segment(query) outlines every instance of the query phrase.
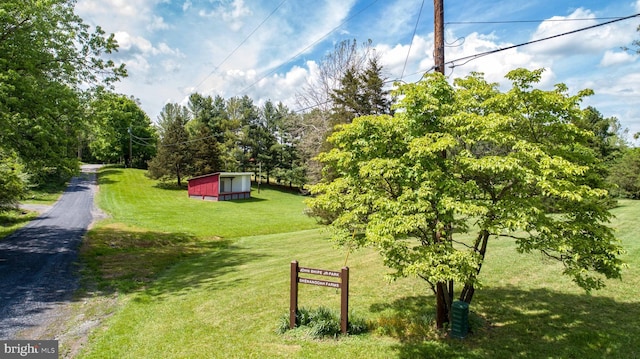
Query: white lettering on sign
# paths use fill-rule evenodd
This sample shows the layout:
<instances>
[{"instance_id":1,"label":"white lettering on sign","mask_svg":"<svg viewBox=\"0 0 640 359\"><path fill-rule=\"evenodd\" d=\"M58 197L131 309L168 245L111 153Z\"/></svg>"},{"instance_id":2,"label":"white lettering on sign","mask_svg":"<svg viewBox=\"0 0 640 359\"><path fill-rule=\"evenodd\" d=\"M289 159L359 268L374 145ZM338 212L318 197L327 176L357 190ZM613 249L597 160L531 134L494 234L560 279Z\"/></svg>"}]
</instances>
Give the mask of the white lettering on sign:
<instances>
[{"instance_id":1,"label":"white lettering on sign","mask_svg":"<svg viewBox=\"0 0 640 359\"><path fill-rule=\"evenodd\" d=\"M299 280L298 280L300 283L316 285L336 288L340 288L340 283L327 281L319 280L304 278L299 278Z\"/></svg>"},{"instance_id":2,"label":"white lettering on sign","mask_svg":"<svg viewBox=\"0 0 640 359\"><path fill-rule=\"evenodd\" d=\"M299 270L300 273L306 273L310 274L326 276L333 277L340 277L340 272L332 271L327 270L310 268L300 267Z\"/></svg>"}]
</instances>

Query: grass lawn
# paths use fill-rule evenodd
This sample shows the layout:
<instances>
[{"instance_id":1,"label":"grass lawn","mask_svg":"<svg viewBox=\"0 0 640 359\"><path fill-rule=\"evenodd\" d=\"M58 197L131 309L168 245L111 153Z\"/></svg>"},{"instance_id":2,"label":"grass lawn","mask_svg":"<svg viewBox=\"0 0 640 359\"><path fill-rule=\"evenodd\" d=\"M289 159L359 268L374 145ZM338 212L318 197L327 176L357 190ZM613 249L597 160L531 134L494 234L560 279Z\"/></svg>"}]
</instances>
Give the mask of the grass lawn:
<instances>
[{"instance_id":1,"label":"grass lawn","mask_svg":"<svg viewBox=\"0 0 640 359\"><path fill-rule=\"evenodd\" d=\"M0 240L6 237L38 216L38 212L30 212L19 210L11 210L4 212L0 213Z\"/></svg>"},{"instance_id":2,"label":"grass lawn","mask_svg":"<svg viewBox=\"0 0 640 359\"><path fill-rule=\"evenodd\" d=\"M80 358L499 358L608 358L640 358L640 328L636 325L640 314L640 240L637 236L637 220L640 216L640 202L624 201L614 211L617 216L614 224L627 252L623 258L629 266L623 271L623 281L609 281L606 289L587 295L561 274L562 267L533 254L516 254L512 241L492 241L482 275L484 287L478 290L471 306L473 333L463 340L442 338L433 330L434 300L422 280L410 278L391 283L384 281L386 271L377 254L369 250L358 251L347 256L327 240L327 234L303 214L302 197L265 188L250 201L224 202L204 202L186 198L186 191L160 189L136 170L103 169L100 176L99 205L113 216L90 231L83 249L83 258L88 265L87 278L99 281L98 296L119 296L117 310L93 333ZM275 333L278 322L288 312L289 264L295 258L303 266L338 270L347 263L351 270L350 307L353 313L370 321L373 330L368 334L336 339L315 340L296 330L282 335ZM300 305L308 307L326 306L338 310L340 295L335 289L300 285ZM233 218L245 214L245 220Z\"/></svg>"}]
</instances>

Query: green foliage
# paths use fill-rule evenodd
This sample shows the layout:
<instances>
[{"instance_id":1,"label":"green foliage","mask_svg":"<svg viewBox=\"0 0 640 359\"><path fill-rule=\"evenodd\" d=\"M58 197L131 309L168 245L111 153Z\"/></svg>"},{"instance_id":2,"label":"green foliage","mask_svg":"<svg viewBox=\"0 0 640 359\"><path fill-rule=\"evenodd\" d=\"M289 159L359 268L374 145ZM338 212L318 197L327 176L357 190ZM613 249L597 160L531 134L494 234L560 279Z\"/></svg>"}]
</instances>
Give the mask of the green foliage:
<instances>
[{"instance_id":1,"label":"green foliage","mask_svg":"<svg viewBox=\"0 0 640 359\"><path fill-rule=\"evenodd\" d=\"M127 75L123 65L116 65L112 60L106 60L102 57L118 49L113 35L107 36L99 26L92 31L74 12L75 1L59 0L29 1L7 0L0 3L0 141L7 149L15 152L27 168L32 182L41 183L52 177L67 178L79 170L76 158L79 135L83 128L84 119L81 109L81 87L97 85L108 85Z\"/></svg>"},{"instance_id":2,"label":"green foliage","mask_svg":"<svg viewBox=\"0 0 640 359\"><path fill-rule=\"evenodd\" d=\"M0 213L16 208L20 199L27 189L27 177L24 172L24 168L19 159L15 154L5 151L0 146Z\"/></svg>"},{"instance_id":3,"label":"green foliage","mask_svg":"<svg viewBox=\"0 0 640 359\"><path fill-rule=\"evenodd\" d=\"M335 311L323 306L312 309L303 307L298 309L296 316L296 330L302 331L309 334L313 338L318 339L326 337L337 337L341 334L340 315ZM348 334L352 335L356 335L365 333L369 330L369 326L365 319L350 313L347 329ZM290 330L289 313L281 317L278 322L277 333L283 334Z\"/></svg>"},{"instance_id":4,"label":"green foliage","mask_svg":"<svg viewBox=\"0 0 640 359\"><path fill-rule=\"evenodd\" d=\"M640 199L640 148L628 148L623 154L617 162L612 166L610 173L609 181L615 184L617 187L616 191L623 197L634 199Z\"/></svg>"},{"instance_id":5,"label":"green foliage","mask_svg":"<svg viewBox=\"0 0 640 359\"><path fill-rule=\"evenodd\" d=\"M338 88L331 91L331 98L334 103L333 114L334 121L337 123L348 123L357 117L368 115L388 114L390 111L390 103L388 91L384 89L385 80L382 76L382 66L380 66L376 57L372 57L368 59L367 68L361 69L359 64L352 64L345 72L340 80L340 84Z\"/></svg>"},{"instance_id":6,"label":"green foliage","mask_svg":"<svg viewBox=\"0 0 640 359\"><path fill-rule=\"evenodd\" d=\"M129 167L146 168L147 162L155 155L156 135L150 119L133 98L102 90L98 90L89 105L89 116L91 125L87 130L87 136L89 153L85 155L88 159L108 163L124 163ZM129 158L130 146L133 159Z\"/></svg>"},{"instance_id":7,"label":"green foliage","mask_svg":"<svg viewBox=\"0 0 640 359\"><path fill-rule=\"evenodd\" d=\"M621 249L607 223L611 217L603 201L607 195L602 182L593 180L598 159L589 145L594 133L576 126L585 114L579 107L580 100L591 93L588 89L571 97L562 83L550 91L534 89L543 72L520 69L507 74L513 85L509 91L501 93L495 84L487 83L479 73L457 80L451 86L441 74L429 74L421 82L401 86L397 92L401 99L394 116L364 116L338 128L329 140L335 148L317 156L325 165L325 180L312 188L315 197L307 200L312 212L330 222L334 240L349 247L372 246L379 250L387 266L393 269L392 277L417 276L426 280L432 287L451 281L464 283L461 300L471 301L490 238L512 238L521 252L537 251L564 264L563 272L586 290L602 288L605 278L620 278ZM469 232L475 232L476 239L467 240Z\"/></svg>"},{"instance_id":8,"label":"green foliage","mask_svg":"<svg viewBox=\"0 0 640 359\"><path fill-rule=\"evenodd\" d=\"M180 105L168 103L164 108L160 116L160 132L161 136L156 155L148 164L148 175L154 179L171 180L176 179L180 187L182 178L188 173L192 158L190 147L189 135L186 128L186 125L190 119L187 109Z\"/></svg>"}]
</instances>

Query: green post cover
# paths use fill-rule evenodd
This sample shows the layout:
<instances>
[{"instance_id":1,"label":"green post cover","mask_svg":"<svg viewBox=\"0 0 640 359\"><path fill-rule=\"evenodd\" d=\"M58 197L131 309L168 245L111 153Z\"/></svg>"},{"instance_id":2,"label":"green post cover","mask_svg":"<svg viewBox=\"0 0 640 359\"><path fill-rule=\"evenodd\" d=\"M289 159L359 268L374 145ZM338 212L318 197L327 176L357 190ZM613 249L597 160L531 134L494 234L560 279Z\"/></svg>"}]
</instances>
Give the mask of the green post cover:
<instances>
[{"instance_id":1,"label":"green post cover","mask_svg":"<svg viewBox=\"0 0 640 359\"><path fill-rule=\"evenodd\" d=\"M452 304L451 327L451 336L455 338L465 338L468 332L469 328L468 313L469 315L469 304L463 301L456 301Z\"/></svg>"}]
</instances>

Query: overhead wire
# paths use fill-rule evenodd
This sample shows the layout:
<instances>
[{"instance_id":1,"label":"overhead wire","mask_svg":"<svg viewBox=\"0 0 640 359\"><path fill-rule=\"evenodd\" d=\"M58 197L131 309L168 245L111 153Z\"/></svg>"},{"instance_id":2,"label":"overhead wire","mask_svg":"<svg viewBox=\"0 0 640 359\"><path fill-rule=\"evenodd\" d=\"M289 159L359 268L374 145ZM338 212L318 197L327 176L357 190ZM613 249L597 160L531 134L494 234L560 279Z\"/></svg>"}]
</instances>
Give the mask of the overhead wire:
<instances>
[{"instance_id":1,"label":"overhead wire","mask_svg":"<svg viewBox=\"0 0 640 359\"><path fill-rule=\"evenodd\" d=\"M407 53L407 55L405 59L400 79L402 80L404 76L404 74L407 64L411 50L413 42L414 41L422 11L424 6L424 0L422 0L418 15L411 39Z\"/></svg>"},{"instance_id":2,"label":"overhead wire","mask_svg":"<svg viewBox=\"0 0 640 359\"><path fill-rule=\"evenodd\" d=\"M592 29L640 16L640 12L636 14L619 18L605 22L577 29L554 35L538 39L515 45L505 47L481 53L460 58L449 62L445 62L445 65L450 64L452 68L462 66L475 59L496 53L544 41ZM459 65L456 65L455 62L463 61L464 60L468 60L463 63Z\"/></svg>"},{"instance_id":3,"label":"overhead wire","mask_svg":"<svg viewBox=\"0 0 640 359\"><path fill-rule=\"evenodd\" d=\"M279 68L292 61L312 47L326 38L349 21L359 15L379 1L380 0L374 0L355 14L349 17L343 21L338 25L309 45L304 48L293 56L279 65L275 67L270 71L264 74L260 77L254 82L238 92L243 93L252 88L261 81L272 74L276 72Z\"/></svg>"},{"instance_id":4,"label":"overhead wire","mask_svg":"<svg viewBox=\"0 0 640 359\"><path fill-rule=\"evenodd\" d=\"M261 23L250 33L214 68L208 75L195 86L196 89L201 85L212 75L244 44L249 38L253 36L262 25L273 15L277 12L277 10L288 0L282 0L276 7L267 17L263 19Z\"/></svg>"},{"instance_id":5,"label":"overhead wire","mask_svg":"<svg viewBox=\"0 0 640 359\"><path fill-rule=\"evenodd\" d=\"M478 24L499 24L522 23L530 23L553 22L566 22L579 21L602 20L607 20L618 19L621 17L592 17L592 18L556 19L532 20L515 20L493 21L458 21L446 22L445 25Z\"/></svg>"},{"instance_id":6,"label":"overhead wire","mask_svg":"<svg viewBox=\"0 0 640 359\"><path fill-rule=\"evenodd\" d=\"M444 65L450 65L451 68L462 66L476 59L493 54L504 51L528 45L576 33L607 25L640 16L640 12L629 16L615 18L614 20L609 21L577 29L554 35L514 45L496 49L480 53L459 58L445 62ZM410 76L422 73L427 73L433 70L435 67L433 66L428 69L419 71L408 75ZM466 61L461 64L455 64L461 61Z\"/></svg>"}]
</instances>

